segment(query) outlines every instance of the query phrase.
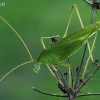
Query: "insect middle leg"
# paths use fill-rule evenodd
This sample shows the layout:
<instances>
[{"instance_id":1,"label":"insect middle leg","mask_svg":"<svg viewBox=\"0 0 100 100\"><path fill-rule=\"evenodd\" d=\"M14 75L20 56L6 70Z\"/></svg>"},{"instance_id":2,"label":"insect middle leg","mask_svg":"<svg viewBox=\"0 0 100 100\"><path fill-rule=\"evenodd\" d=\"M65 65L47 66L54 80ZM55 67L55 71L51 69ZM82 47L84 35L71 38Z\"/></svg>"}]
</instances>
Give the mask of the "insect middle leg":
<instances>
[{"instance_id":1,"label":"insect middle leg","mask_svg":"<svg viewBox=\"0 0 100 100\"><path fill-rule=\"evenodd\" d=\"M54 68L53 70L48 66L50 65L46 64L47 67L55 79L57 79L58 83L61 83L59 84L64 85L62 83L54 72L55 72ZM52 67L54 67L53 64Z\"/></svg>"}]
</instances>

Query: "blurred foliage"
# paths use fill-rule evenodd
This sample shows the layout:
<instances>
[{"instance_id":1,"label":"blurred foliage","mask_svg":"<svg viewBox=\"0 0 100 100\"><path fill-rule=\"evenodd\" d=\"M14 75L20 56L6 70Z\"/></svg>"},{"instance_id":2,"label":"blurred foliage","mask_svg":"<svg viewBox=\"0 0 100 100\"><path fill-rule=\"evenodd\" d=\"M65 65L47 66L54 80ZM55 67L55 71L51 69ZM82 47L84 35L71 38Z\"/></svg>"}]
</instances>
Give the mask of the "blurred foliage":
<instances>
[{"instance_id":1,"label":"blurred foliage","mask_svg":"<svg viewBox=\"0 0 100 100\"><path fill-rule=\"evenodd\" d=\"M21 36L24 40L28 47L34 59L36 59L39 55L43 48L40 42L40 38L41 36L45 36L60 35L60 39L62 36L65 30L69 16L71 7L72 4L76 4L79 10L83 23L86 27L90 22L91 17L92 13L92 9L82 0L24 0L19 0L21 1L15 0L0 0L0 3L5 1L5 6L0 7L0 15L4 17L14 28ZM52 93L61 93L61 92L57 87L57 82L52 76L48 70L45 66L46 65L42 65L40 71L37 75L33 70L33 64L28 64L19 68L12 73L8 76L1 82L0 83L0 96L1 100L42 100L46 99L51 100L59 100L59 99L63 100L65 98L59 98L47 96L44 95L39 93L32 90L32 86L36 87L42 90ZM22 63L30 60L29 56L25 48L19 39L13 31L1 20L0 21L0 73L0 78L4 75L10 70L16 66ZM94 92L98 92L100 91L99 86L100 81L99 78L100 74L98 72L82 91L83 93ZM71 23L69 29L68 34L70 34L81 28L79 21L75 12L74 11ZM71 57L71 63L73 67L73 68L75 72L75 67L79 66L81 57L82 56L83 48L81 48L76 54ZM100 35L98 35L97 41L95 47L95 49L93 53L94 54L94 58L100 58L99 55L100 48L99 47L99 39ZM94 96L96 97L89 97L79 98L80 100L89 99L93 100L94 99L99 99L99 97ZM95 21L98 21L100 18L100 11L98 11L95 17ZM45 39L46 46L47 44L48 46L50 41L46 40ZM66 67L64 71L68 69ZM94 79L98 79L99 80L94 80Z\"/></svg>"}]
</instances>

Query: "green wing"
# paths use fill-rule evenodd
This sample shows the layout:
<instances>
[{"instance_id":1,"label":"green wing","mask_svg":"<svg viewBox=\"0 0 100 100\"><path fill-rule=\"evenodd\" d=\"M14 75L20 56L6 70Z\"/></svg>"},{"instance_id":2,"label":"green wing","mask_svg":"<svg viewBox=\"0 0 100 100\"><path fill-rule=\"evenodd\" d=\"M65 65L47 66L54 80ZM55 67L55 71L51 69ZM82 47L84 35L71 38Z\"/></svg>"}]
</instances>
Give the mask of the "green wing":
<instances>
[{"instance_id":1,"label":"green wing","mask_svg":"<svg viewBox=\"0 0 100 100\"><path fill-rule=\"evenodd\" d=\"M84 44L85 44L87 39L97 32L97 23L93 24L92 24L82 29L81 29L74 33L70 35L69 36L62 39L54 44L50 47L46 49L46 50L41 53L37 60L38 61L41 63L48 64L46 63L51 64L57 64L61 62L66 58L73 54L74 53ZM99 22L100 24L100 21Z\"/></svg>"}]
</instances>

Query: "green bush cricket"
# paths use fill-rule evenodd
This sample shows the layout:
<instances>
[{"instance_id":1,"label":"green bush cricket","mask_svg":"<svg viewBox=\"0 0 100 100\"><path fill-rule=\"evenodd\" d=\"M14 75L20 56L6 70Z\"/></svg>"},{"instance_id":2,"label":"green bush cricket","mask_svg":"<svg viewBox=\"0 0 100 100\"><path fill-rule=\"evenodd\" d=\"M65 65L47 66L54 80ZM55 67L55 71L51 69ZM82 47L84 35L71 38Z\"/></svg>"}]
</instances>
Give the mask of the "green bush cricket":
<instances>
[{"instance_id":1,"label":"green bush cricket","mask_svg":"<svg viewBox=\"0 0 100 100\"><path fill-rule=\"evenodd\" d=\"M91 50L89 44L87 40L93 35L97 33L98 30L100 30L100 21L97 22L93 24L89 25L85 27L83 26L80 16L78 12L78 10L75 4L74 5L73 3L71 12L67 27L62 39L54 43L50 47L46 48L44 44L43 39L54 38L56 37L41 37L41 42L44 48L44 49L41 53L39 57L38 57L36 61L33 59L25 43L18 33L14 30L14 29L5 19L0 16L0 19L4 21L17 35L20 39L24 45L31 59L30 61L23 63L14 68L10 71L4 76L0 79L1 82L2 80L3 79L10 73L19 67L28 63L34 63L34 68L32 69L36 72L38 72L40 68L41 63L42 64L45 64L48 68L54 77L56 77L54 73L49 66L49 64L53 66L53 69L55 65L69 66L71 65L61 63L64 61L62 60L64 60L80 49L80 47L82 47L86 42L88 45L88 47L90 55L89 56L92 60L93 62L92 52L94 45L96 39L94 39L93 45ZM66 37L67 33L67 32L71 18L72 14L74 8L75 8L80 22L82 27L83 28L70 35Z\"/></svg>"}]
</instances>

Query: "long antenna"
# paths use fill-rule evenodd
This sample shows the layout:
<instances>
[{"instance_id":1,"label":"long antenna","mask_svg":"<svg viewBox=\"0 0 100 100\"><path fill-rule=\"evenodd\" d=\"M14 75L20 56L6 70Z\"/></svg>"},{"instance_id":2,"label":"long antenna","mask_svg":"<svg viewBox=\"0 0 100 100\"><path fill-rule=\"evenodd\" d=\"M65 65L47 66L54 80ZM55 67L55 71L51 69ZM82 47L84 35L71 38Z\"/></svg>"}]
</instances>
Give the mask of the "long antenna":
<instances>
[{"instance_id":1,"label":"long antenna","mask_svg":"<svg viewBox=\"0 0 100 100\"><path fill-rule=\"evenodd\" d=\"M0 19L6 23L14 32L15 34L16 32L16 34L22 42L26 49L31 59L32 60L33 60L32 56L29 50L24 41L18 33L6 20L1 16L0 15Z\"/></svg>"},{"instance_id":2,"label":"long antenna","mask_svg":"<svg viewBox=\"0 0 100 100\"><path fill-rule=\"evenodd\" d=\"M26 64L34 62L34 59L33 59L31 54L27 46L24 41L18 33L6 20L1 16L0 15L0 19L4 22L11 28L21 41L25 47L29 55L29 57L32 59L30 61L23 63L17 66L4 75L0 80L1 81L12 72L16 69Z\"/></svg>"},{"instance_id":3,"label":"long antenna","mask_svg":"<svg viewBox=\"0 0 100 100\"><path fill-rule=\"evenodd\" d=\"M30 61L23 63L17 66L4 75L0 80L1 81L12 72L21 66L25 65L29 63L31 63L31 61Z\"/></svg>"}]
</instances>

